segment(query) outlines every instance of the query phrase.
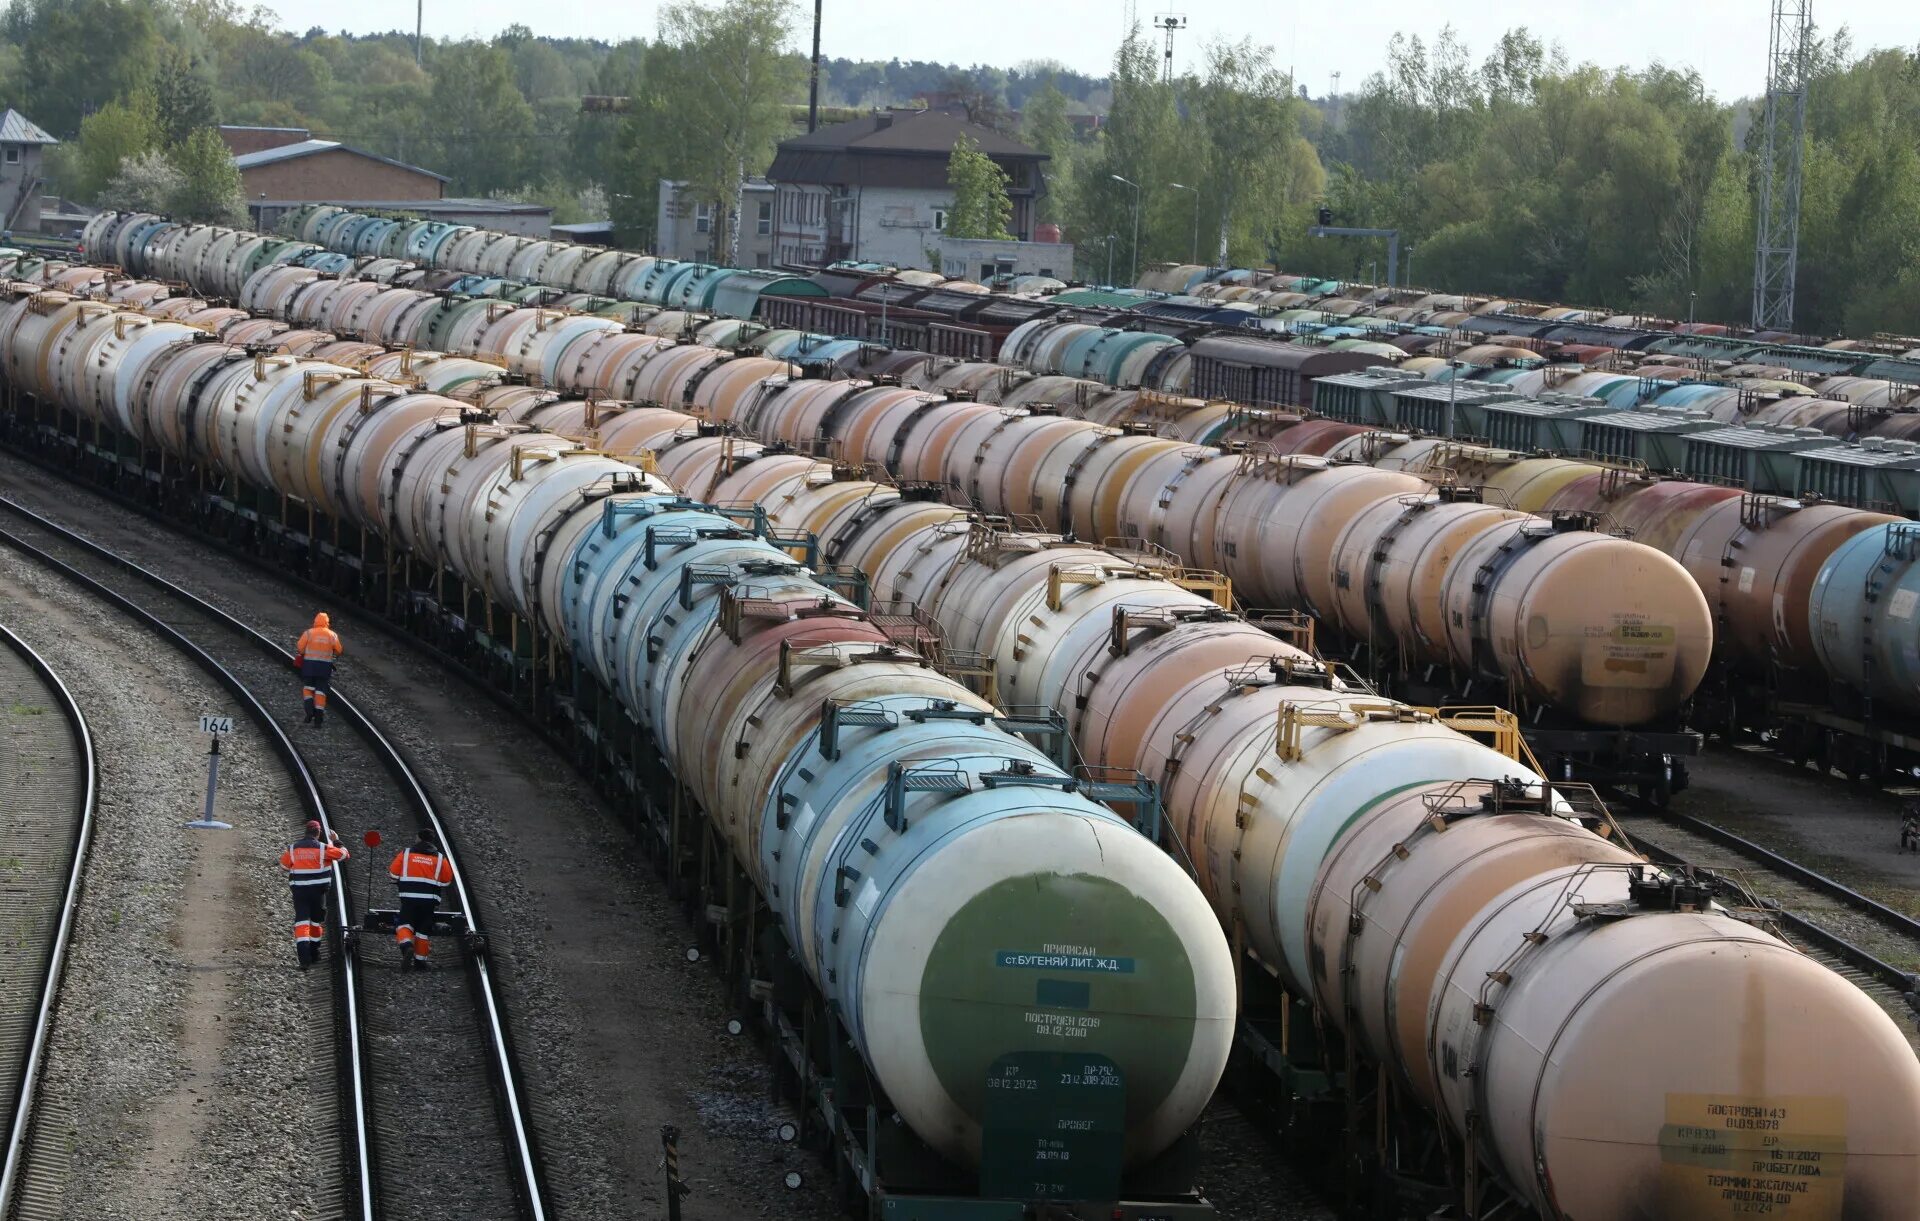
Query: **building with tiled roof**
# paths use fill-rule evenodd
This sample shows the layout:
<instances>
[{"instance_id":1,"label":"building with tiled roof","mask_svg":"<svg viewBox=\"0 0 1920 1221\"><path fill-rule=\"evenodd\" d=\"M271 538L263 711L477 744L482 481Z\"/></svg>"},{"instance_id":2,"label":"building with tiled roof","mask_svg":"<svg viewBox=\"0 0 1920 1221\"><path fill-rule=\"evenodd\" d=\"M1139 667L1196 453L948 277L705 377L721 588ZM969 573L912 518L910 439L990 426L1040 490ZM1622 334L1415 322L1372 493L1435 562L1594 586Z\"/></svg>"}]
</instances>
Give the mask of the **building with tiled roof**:
<instances>
[{"instance_id":1,"label":"building with tiled roof","mask_svg":"<svg viewBox=\"0 0 1920 1221\"><path fill-rule=\"evenodd\" d=\"M907 267L933 266L953 196L946 170L956 140L967 136L1009 175L1008 193L1013 209L1008 228L1020 240L1032 238L1036 201L1044 191L1045 154L951 110L882 110L781 142L767 177L776 187L774 222L775 262L784 265L822 265L839 260L858 260Z\"/></svg>"}]
</instances>

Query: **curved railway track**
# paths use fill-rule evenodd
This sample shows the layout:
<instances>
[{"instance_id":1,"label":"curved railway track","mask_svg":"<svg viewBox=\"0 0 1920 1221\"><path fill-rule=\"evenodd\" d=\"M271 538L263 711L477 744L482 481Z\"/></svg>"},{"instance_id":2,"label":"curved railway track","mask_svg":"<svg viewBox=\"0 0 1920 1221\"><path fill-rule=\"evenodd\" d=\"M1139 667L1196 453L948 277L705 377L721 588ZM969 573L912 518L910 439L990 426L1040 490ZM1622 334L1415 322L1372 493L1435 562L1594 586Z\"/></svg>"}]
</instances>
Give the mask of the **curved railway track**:
<instances>
[{"instance_id":1,"label":"curved railway track","mask_svg":"<svg viewBox=\"0 0 1920 1221\"><path fill-rule=\"evenodd\" d=\"M345 956L331 983L337 1020L325 1028L324 1048L340 1067L340 1116L338 1123L341 1196L337 1214L376 1221L376 1190L371 1179L372 1157L367 1102L369 1097L364 1014L364 990L356 962ZM17 536L0 530L0 542L84 587L170 644L198 666L234 698L265 737L286 770L304 814L332 828L331 812L306 760L243 679L175 627L145 607ZM58 1217L59 1199L47 1204L39 1203L31 1133L21 1154L24 1197L17 1203L20 1218ZM336 945L344 941L348 923L345 902L330 912ZM345 895L345 877L336 869L336 884ZM47 1194L56 1195L59 1185L48 1182Z\"/></svg>"},{"instance_id":2,"label":"curved railway track","mask_svg":"<svg viewBox=\"0 0 1920 1221\"><path fill-rule=\"evenodd\" d=\"M444 1215L546 1219L550 1214L527 1101L477 906L448 827L430 794L398 746L337 689L329 702L339 729L306 730L307 748L293 745L296 703L290 653L284 646L167 580L10 500L0 497L0 542L73 580L184 648L247 702L300 782L309 813L343 836L371 828L404 840L421 826L432 828L455 865L457 879L447 915L456 935L440 939L435 973L403 973L385 945L352 929L352 897L331 912L336 945L355 947L341 956L345 1045L352 1057L343 1091L348 1122L342 1140L352 1175L353 1216L366 1220ZM379 872L370 859L337 870L340 886ZM269 705L251 694L257 690L277 692Z\"/></svg>"},{"instance_id":3,"label":"curved railway track","mask_svg":"<svg viewBox=\"0 0 1920 1221\"><path fill-rule=\"evenodd\" d=\"M5 751L0 753L0 838L7 844L1 864L0 923L17 932L21 943L0 957L0 1117L4 1117L6 1145L0 1163L0 1216L10 1216L17 1201L23 1219L45 1215L28 1154L37 1135L34 1103L92 839L98 792L97 761L91 731L80 707L57 672L10 629L0 625L0 719L6 727Z\"/></svg>"}]
</instances>

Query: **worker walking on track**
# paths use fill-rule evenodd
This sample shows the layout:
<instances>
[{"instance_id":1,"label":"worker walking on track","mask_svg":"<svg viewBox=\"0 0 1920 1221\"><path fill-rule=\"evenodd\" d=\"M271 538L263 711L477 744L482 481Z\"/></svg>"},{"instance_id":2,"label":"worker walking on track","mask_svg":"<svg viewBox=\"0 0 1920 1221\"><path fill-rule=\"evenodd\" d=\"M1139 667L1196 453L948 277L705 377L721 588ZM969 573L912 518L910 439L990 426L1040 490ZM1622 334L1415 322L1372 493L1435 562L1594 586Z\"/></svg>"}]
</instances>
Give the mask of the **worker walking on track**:
<instances>
[{"instance_id":1,"label":"worker walking on track","mask_svg":"<svg viewBox=\"0 0 1920 1221\"><path fill-rule=\"evenodd\" d=\"M295 663L301 674L307 723L323 726L334 665L344 649L339 636L330 629L330 615L322 612L315 615L312 626L300 635L295 647Z\"/></svg>"},{"instance_id":2,"label":"worker walking on track","mask_svg":"<svg viewBox=\"0 0 1920 1221\"><path fill-rule=\"evenodd\" d=\"M431 931L443 891L455 879L451 863L441 851L429 830L422 829L413 846L396 854L388 870L396 883L400 907L394 935L401 951L402 968L427 969L431 948Z\"/></svg>"},{"instance_id":3,"label":"worker walking on track","mask_svg":"<svg viewBox=\"0 0 1920 1221\"><path fill-rule=\"evenodd\" d=\"M300 969L305 970L317 961L327 919L327 907L333 884L332 865L348 858L349 853L339 842L337 834L328 831L323 840L321 823L311 820L306 823L304 838L294 842L281 854L280 864L287 871L294 911L296 950Z\"/></svg>"}]
</instances>

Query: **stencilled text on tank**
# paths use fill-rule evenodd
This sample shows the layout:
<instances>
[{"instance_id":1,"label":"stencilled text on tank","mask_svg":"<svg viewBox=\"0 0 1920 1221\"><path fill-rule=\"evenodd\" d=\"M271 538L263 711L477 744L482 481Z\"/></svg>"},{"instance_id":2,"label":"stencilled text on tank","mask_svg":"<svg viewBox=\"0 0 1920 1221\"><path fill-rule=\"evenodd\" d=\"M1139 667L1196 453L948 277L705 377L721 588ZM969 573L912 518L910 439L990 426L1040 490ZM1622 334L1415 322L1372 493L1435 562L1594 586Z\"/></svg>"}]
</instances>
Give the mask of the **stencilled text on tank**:
<instances>
[{"instance_id":1,"label":"stencilled text on tank","mask_svg":"<svg viewBox=\"0 0 1920 1221\"><path fill-rule=\"evenodd\" d=\"M1664 682L1671 669L1677 633L1673 625L1650 623L1639 615L1615 614L1609 625L1591 624L1584 629L1587 642L1582 654L1582 681L1597 685L1641 685Z\"/></svg>"},{"instance_id":2,"label":"stencilled text on tank","mask_svg":"<svg viewBox=\"0 0 1920 1221\"><path fill-rule=\"evenodd\" d=\"M996 951L996 967L1059 973L1082 978L1089 976L1132 976L1137 965L1133 957L1103 953L1097 946L1081 944L1043 943L1037 951ZM1036 988L1036 1001L1047 1008L1023 1010L1022 1021L1035 1035L1051 1040L1085 1039L1102 1027L1103 1018L1096 1014L1070 1011L1089 1007L1090 993L1086 984L1048 981Z\"/></svg>"},{"instance_id":3,"label":"stencilled text on tank","mask_svg":"<svg viewBox=\"0 0 1920 1221\"><path fill-rule=\"evenodd\" d=\"M1661 1197L1664 1215L1706 1218L1780 1217L1798 1221L1836 1221L1841 1215L1847 1154L1845 1100L1836 1096L1756 1096L1667 1094L1665 1124L1661 1130Z\"/></svg>"},{"instance_id":4,"label":"stencilled text on tank","mask_svg":"<svg viewBox=\"0 0 1920 1221\"><path fill-rule=\"evenodd\" d=\"M1103 1020L1095 1015L1060 1014L1034 1011L1028 1011L1023 1014L1023 1020L1035 1034L1045 1037L1061 1039L1078 1039L1087 1038L1091 1032L1098 1030Z\"/></svg>"}]
</instances>

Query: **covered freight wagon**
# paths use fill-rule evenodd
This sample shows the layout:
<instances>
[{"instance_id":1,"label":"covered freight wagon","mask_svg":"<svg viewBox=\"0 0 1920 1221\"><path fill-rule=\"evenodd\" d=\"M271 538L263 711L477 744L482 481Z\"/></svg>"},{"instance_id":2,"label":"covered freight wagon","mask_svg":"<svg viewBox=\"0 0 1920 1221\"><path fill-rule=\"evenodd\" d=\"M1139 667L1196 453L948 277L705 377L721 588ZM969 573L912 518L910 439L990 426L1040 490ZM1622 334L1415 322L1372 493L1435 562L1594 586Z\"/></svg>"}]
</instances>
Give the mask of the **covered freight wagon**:
<instances>
[{"instance_id":1,"label":"covered freight wagon","mask_svg":"<svg viewBox=\"0 0 1920 1221\"><path fill-rule=\"evenodd\" d=\"M1383 364L1380 355L1370 352L1332 350L1326 347L1246 336L1222 335L1203 338L1191 346L1191 394L1200 398L1229 400L1254 407L1312 407L1312 383L1319 377L1356 372Z\"/></svg>"}]
</instances>

